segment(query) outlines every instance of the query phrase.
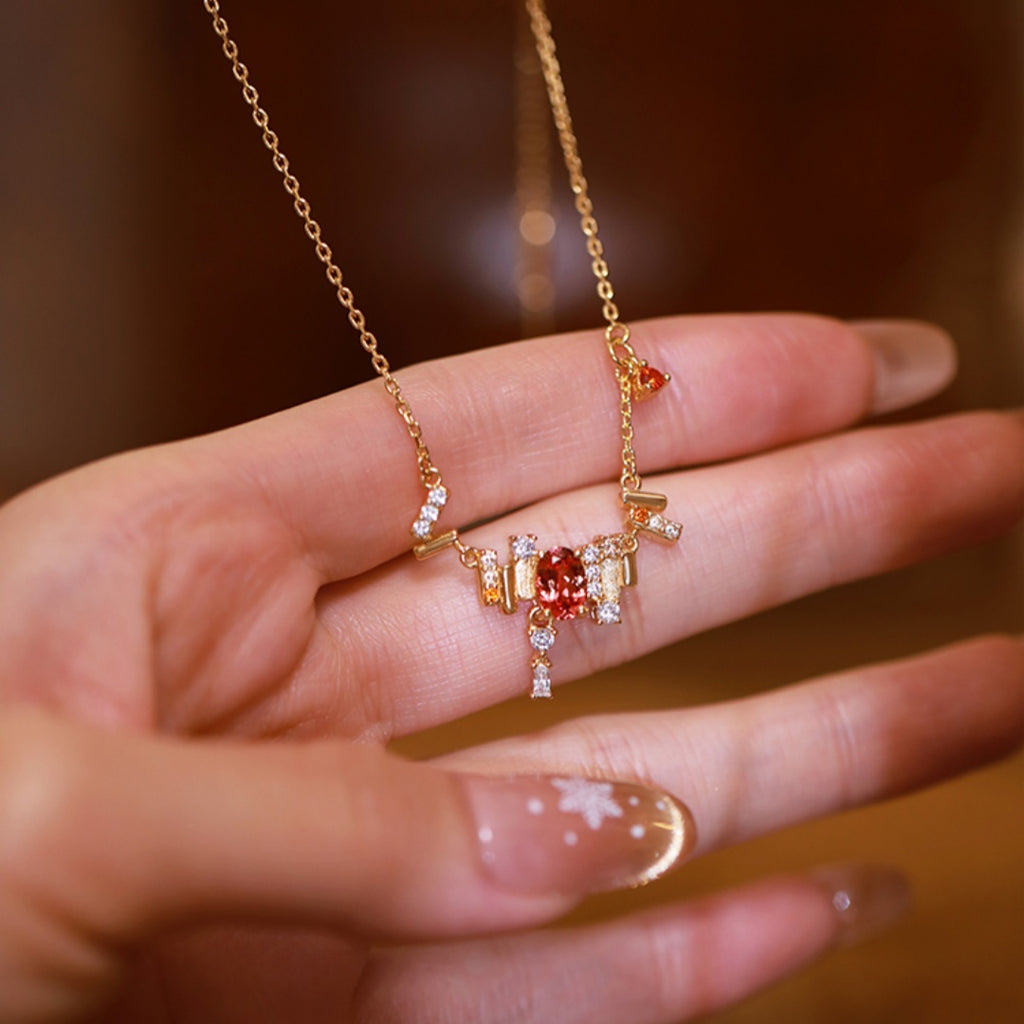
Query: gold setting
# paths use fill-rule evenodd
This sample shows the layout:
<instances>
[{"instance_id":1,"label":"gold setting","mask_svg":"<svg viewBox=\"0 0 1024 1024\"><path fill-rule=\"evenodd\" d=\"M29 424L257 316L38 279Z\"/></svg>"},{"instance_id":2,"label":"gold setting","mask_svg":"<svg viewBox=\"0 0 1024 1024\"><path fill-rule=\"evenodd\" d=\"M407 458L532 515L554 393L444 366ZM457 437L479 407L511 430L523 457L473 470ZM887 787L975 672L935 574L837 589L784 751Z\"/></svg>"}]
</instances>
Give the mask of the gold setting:
<instances>
[{"instance_id":1,"label":"gold setting","mask_svg":"<svg viewBox=\"0 0 1024 1024\"><path fill-rule=\"evenodd\" d=\"M413 554L419 560L425 560L456 544L458 537L457 531L453 529L413 547Z\"/></svg>"},{"instance_id":2,"label":"gold setting","mask_svg":"<svg viewBox=\"0 0 1024 1024\"><path fill-rule=\"evenodd\" d=\"M662 511L667 507L668 501L667 497L660 493L635 490L626 490L623 494L623 502L627 507L632 506L642 507L655 511Z\"/></svg>"}]
</instances>

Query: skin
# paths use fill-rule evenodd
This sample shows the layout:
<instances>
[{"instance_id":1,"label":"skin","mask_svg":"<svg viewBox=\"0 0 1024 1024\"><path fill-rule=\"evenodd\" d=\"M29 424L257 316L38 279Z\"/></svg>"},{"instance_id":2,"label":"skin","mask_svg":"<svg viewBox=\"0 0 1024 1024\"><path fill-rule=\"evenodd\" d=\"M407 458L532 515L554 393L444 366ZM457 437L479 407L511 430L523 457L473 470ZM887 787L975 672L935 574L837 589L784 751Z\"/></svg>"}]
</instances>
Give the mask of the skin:
<instances>
[{"instance_id":1,"label":"skin","mask_svg":"<svg viewBox=\"0 0 1024 1024\"><path fill-rule=\"evenodd\" d=\"M101 1019L141 1021L680 1021L721 1008L804 964L835 943L841 930L821 885L787 877L569 932L540 929L575 904L583 893L523 893L497 887L484 875L456 773L560 773L642 781L680 796L697 820L699 854L784 826L923 786L1009 754L1024 735L1024 644L993 636L738 702L680 711L594 717L447 756L435 765L408 764L385 752L385 743L524 691L523 621L478 608L475 581L450 554L414 564L407 530L422 499L409 441L378 381L209 437L118 456L34 488L0 510L0 1017L28 1021L72 1018L103 1007ZM634 328L642 353L673 376L672 386L636 413L646 482L687 526L680 545L641 551L644 576L618 629L565 628L556 645L557 680L562 682L778 603L992 537L1018 521L1024 509L1024 418L1014 413L975 413L895 426L857 426L866 417L928 396L951 376L952 356L922 384L898 373L898 347L834 321L800 316L670 318ZM616 395L603 348L592 333L529 342L409 368L400 375L452 495L442 524L495 520L463 539L496 547L518 530L575 541L618 528ZM567 378L583 401L561 398Z\"/></svg>"}]
</instances>

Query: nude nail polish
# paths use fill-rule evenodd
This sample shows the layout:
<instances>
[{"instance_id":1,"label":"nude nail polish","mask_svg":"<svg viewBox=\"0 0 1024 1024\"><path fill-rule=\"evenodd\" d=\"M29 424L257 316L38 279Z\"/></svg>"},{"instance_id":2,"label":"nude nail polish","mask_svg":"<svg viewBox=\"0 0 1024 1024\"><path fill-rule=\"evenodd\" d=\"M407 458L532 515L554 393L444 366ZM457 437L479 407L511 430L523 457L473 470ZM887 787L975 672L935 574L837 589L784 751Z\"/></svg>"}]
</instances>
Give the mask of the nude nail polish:
<instances>
[{"instance_id":1,"label":"nude nail polish","mask_svg":"<svg viewBox=\"0 0 1024 1024\"><path fill-rule=\"evenodd\" d=\"M875 366L874 392L871 412L882 413L912 405L941 391L954 377L956 369L956 351L948 334L934 325L912 321L863 321L850 324L868 341Z\"/></svg>"},{"instance_id":2,"label":"nude nail polish","mask_svg":"<svg viewBox=\"0 0 1024 1024\"><path fill-rule=\"evenodd\" d=\"M911 891L908 881L902 873L888 867L839 865L819 868L812 873L812 878L827 892L839 926L836 936L836 944L842 946L857 944L866 941L892 926L907 913L911 905Z\"/></svg>"},{"instance_id":3,"label":"nude nail polish","mask_svg":"<svg viewBox=\"0 0 1024 1024\"><path fill-rule=\"evenodd\" d=\"M696 840L694 821L687 808L666 792L634 783L561 776L463 776L462 781L476 829L482 870L503 888L524 893L583 894L639 886L660 876L691 853Z\"/></svg>"}]
</instances>

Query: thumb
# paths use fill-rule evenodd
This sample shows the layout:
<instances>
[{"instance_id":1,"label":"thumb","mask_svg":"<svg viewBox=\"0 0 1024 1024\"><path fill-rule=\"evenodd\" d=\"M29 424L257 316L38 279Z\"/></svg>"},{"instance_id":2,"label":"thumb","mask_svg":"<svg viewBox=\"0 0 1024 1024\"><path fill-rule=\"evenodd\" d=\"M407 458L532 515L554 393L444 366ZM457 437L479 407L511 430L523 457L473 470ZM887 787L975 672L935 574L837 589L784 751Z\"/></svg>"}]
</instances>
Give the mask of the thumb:
<instances>
[{"instance_id":1,"label":"thumb","mask_svg":"<svg viewBox=\"0 0 1024 1024\"><path fill-rule=\"evenodd\" d=\"M332 926L363 934L411 938L448 937L515 928L551 919L588 892L639 884L664 872L695 844L690 814L668 794L637 784L561 777L460 775L400 760L373 746L343 742L244 744L109 733L26 709L0 716L0 902L6 909L0 939L0 1019L7 1000L44 982L96 987L117 969L121 951L166 928L240 918Z\"/></svg>"}]
</instances>

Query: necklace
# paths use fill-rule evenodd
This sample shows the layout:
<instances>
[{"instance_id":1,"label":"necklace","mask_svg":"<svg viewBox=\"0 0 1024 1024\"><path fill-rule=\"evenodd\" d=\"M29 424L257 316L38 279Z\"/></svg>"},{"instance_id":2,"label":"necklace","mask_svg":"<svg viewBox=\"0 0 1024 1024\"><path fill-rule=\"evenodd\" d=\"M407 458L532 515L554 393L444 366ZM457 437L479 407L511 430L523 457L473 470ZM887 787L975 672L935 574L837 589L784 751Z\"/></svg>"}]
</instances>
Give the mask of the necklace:
<instances>
[{"instance_id":1,"label":"necklace","mask_svg":"<svg viewBox=\"0 0 1024 1024\"><path fill-rule=\"evenodd\" d=\"M511 536L508 562L502 564L497 550L466 545L455 528L438 533L438 524L450 494L424 440L422 428L347 285L285 155L226 23L218 0L202 0L252 116L327 277L415 445L416 464L426 497L412 524L413 554L422 560L452 548L463 566L476 574L480 603L511 615L526 604L532 698L551 697L551 663L549 654L557 635L556 623L587 616L600 626L620 623L623 592L637 584L637 552L641 535L674 544L683 527L666 516L667 497L643 489L634 446L633 404L658 392L671 378L642 360L631 343L629 327L621 320L579 153L550 23L543 0L525 0L529 21L586 246L605 323L604 339L619 393L621 454L620 495L624 528L616 534L596 536L580 547L558 546L543 551L535 534Z\"/></svg>"}]
</instances>

